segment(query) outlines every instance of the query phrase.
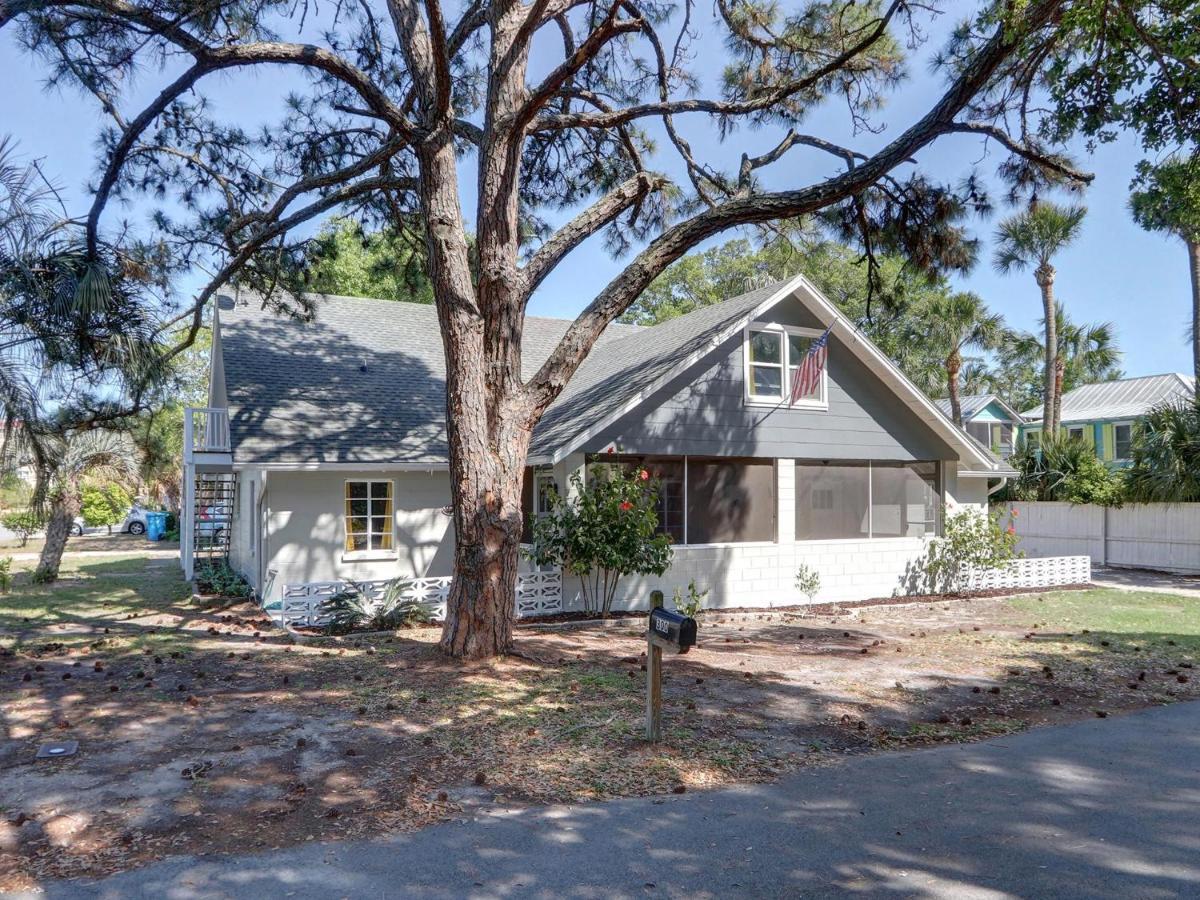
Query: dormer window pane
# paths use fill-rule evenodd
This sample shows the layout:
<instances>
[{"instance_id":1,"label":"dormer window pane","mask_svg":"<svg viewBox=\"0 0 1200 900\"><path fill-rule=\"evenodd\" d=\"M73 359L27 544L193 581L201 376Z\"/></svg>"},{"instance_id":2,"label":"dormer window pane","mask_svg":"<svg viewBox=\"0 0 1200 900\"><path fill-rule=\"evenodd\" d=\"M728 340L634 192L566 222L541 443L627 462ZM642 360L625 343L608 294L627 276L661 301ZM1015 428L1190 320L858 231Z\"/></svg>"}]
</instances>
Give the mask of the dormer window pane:
<instances>
[{"instance_id":1,"label":"dormer window pane","mask_svg":"<svg viewBox=\"0 0 1200 900\"><path fill-rule=\"evenodd\" d=\"M752 393L757 396L768 396L777 397L781 395L782 373L781 368L768 368L764 366L753 366L753 378Z\"/></svg>"},{"instance_id":2,"label":"dormer window pane","mask_svg":"<svg viewBox=\"0 0 1200 900\"><path fill-rule=\"evenodd\" d=\"M781 335L777 332L754 332L751 337L751 362L756 363L768 363L777 365L781 363Z\"/></svg>"}]
</instances>

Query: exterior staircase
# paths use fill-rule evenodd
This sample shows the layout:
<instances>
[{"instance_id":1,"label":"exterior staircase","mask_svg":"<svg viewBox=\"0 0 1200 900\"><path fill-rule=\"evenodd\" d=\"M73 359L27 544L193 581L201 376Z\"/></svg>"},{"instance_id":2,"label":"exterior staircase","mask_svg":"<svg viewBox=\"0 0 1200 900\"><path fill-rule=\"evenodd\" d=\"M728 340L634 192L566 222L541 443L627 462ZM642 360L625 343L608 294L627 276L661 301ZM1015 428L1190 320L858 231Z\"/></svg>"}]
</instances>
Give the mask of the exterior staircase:
<instances>
[{"instance_id":1,"label":"exterior staircase","mask_svg":"<svg viewBox=\"0 0 1200 900\"><path fill-rule=\"evenodd\" d=\"M181 520L181 564L187 579L193 579L196 565L205 565L229 558L236 498L236 477L233 471L228 410L220 407L186 408L184 422L184 464L183 479L184 493Z\"/></svg>"}]
</instances>

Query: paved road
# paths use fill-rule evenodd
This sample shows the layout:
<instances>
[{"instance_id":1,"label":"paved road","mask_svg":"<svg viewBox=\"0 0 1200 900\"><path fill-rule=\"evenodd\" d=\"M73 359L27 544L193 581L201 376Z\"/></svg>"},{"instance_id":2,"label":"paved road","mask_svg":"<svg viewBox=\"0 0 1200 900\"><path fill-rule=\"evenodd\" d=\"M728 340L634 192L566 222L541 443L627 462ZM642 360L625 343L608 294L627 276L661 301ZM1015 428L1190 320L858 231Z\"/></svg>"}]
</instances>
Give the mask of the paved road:
<instances>
[{"instance_id":1,"label":"paved road","mask_svg":"<svg viewBox=\"0 0 1200 900\"><path fill-rule=\"evenodd\" d=\"M1200 577L1182 575L1139 569L1129 569L1093 567L1092 582L1098 586L1115 588L1132 591L1147 591L1174 594L1193 597L1200 597Z\"/></svg>"},{"instance_id":2,"label":"paved road","mask_svg":"<svg viewBox=\"0 0 1200 900\"><path fill-rule=\"evenodd\" d=\"M839 766L810 770L776 784L673 797L510 812L381 842L315 845L240 858L173 860L91 885L47 884L49 898L210 898L537 897L541 898L811 896L955 898L1053 897L1126 898L1200 897L1200 702L1030 732L985 743L854 759Z\"/></svg>"}]
</instances>

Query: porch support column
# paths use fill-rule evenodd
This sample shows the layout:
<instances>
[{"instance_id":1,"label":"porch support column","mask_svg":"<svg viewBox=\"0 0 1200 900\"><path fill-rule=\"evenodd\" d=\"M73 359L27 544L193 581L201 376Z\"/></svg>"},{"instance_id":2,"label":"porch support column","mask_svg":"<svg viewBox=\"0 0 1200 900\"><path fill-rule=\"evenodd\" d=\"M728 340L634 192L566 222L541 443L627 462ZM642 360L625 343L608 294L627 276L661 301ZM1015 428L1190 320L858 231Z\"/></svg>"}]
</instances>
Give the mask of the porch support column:
<instances>
[{"instance_id":1,"label":"porch support column","mask_svg":"<svg viewBox=\"0 0 1200 900\"><path fill-rule=\"evenodd\" d=\"M560 491L564 493L564 499L575 499L576 492L570 481L572 474L578 473L581 478L585 477L585 465L586 455L582 453L572 453L567 456L554 467L554 475Z\"/></svg>"},{"instance_id":2,"label":"porch support column","mask_svg":"<svg viewBox=\"0 0 1200 900\"><path fill-rule=\"evenodd\" d=\"M794 460L789 459L776 459L776 503L777 543L791 545L795 540L795 480L796 474Z\"/></svg>"}]
</instances>

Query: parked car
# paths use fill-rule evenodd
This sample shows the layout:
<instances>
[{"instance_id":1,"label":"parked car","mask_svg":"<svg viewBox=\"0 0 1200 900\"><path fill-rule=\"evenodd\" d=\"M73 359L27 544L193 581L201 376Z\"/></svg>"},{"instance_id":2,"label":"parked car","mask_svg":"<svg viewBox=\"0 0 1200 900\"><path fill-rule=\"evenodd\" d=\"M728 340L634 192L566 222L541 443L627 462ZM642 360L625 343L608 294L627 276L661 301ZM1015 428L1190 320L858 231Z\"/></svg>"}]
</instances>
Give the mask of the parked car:
<instances>
[{"instance_id":1,"label":"parked car","mask_svg":"<svg viewBox=\"0 0 1200 900\"><path fill-rule=\"evenodd\" d=\"M133 535L144 535L147 530L147 513L152 511L142 506L140 503L134 503L121 526L120 531L123 533L127 532Z\"/></svg>"},{"instance_id":2,"label":"parked car","mask_svg":"<svg viewBox=\"0 0 1200 900\"><path fill-rule=\"evenodd\" d=\"M199 507L195 532L198 539L205 544L217 544L221 542L225 529L229 527L229 515L223 508L211 506Z\"/></svg>"}]
</instances>

